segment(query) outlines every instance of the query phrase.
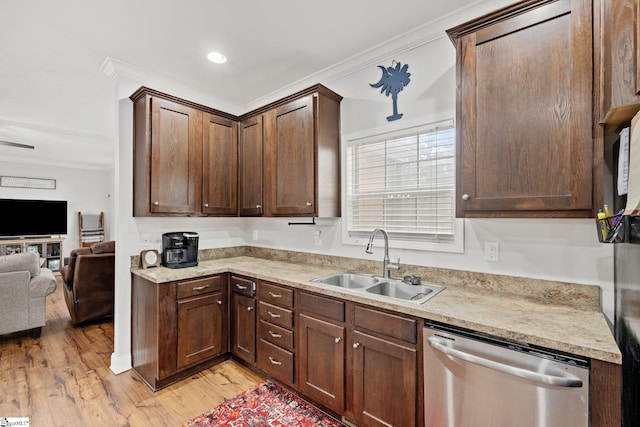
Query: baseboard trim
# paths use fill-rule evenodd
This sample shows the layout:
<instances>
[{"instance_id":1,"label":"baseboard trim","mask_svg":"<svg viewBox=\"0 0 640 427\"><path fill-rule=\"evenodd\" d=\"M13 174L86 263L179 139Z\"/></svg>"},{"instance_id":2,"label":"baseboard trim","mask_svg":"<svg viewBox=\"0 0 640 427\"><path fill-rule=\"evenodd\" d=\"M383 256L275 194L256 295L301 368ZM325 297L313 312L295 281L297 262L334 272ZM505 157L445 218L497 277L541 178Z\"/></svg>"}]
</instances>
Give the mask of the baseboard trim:
<instances>
[{"instance_id":1,"label":"baseboard trim","mask_svg":"<svg viewBox=\"0 0 640 427\"><path fill-rule=\"evenodd\" d=\"M118 374L125 372L132 369L131 355L129 354L123 356L119 356L112 352L111 359L111 364L110 368L113 373Z\"/></svg>"}]
</instances>

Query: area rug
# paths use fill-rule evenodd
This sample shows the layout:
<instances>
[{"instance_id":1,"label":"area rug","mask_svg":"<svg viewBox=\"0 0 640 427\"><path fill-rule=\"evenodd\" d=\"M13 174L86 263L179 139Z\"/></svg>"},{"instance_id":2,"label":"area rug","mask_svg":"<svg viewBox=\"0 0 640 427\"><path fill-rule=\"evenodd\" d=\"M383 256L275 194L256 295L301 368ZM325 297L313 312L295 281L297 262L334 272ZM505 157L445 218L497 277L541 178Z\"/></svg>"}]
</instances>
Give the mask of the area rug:
<instances>
[{"instance_id":1,"label":"area rug","mask_svg":"<svg viewBox=\"0 0 640 427\"><path fill-rule=\"evenodd\" d=\"M208 427L212 426L233 427L281 427L343 427L342 423L278 385L274 383L267 381L221 404L215 408L197 417L186 423L181 427Z\"/></svg>"}]
</instances>

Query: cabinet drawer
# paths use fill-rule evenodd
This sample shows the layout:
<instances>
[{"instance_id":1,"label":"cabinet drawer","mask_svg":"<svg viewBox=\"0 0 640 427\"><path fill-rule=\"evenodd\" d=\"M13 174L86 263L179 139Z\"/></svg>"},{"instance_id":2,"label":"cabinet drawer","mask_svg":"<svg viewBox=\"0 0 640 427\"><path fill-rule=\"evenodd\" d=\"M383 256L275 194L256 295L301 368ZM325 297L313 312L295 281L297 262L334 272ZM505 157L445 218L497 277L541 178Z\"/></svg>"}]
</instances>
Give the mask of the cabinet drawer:
<instances>
[{"instance_id":1,"label":"cabinet drawer","mask_svg":"<svg viewBox=\"0 0 640 427\"><path fill-rule=\"evenodd\" d=\"M221 276L215 276L213 277L208 277L195 279L193 280L178 282L177 287L177 298L180 299L186 298L194 296L207 294L220 291L222 287L222 283Z\"/></svg>"},{"instance_id":2,"label":"cabinet drawer","mask_svg":"<svg viewBox=\"0 0 640 427\"><path fill-rule=\"evenodd\" d=\"M315 314L331 319L343 322L345 319L345 302L335 300L321 296L301 292L299 296L300 296L299 306L301 311L308 313Z\"/></svg>"},{"instance_id":3,"label":"cabinet drawer","mask_svg":"<svg viewBox=\"0 0 640 427\"><path fill-rule=\"evenodd\" d=\"M288 288L265 282L261 282L258 291L258 296L260 300L284 307L289 308L293 308L293 290Z\"/></svg>"},{"instance_id":4,"label":"cabinet drawer","mask_svg":"<svg viewBox=\"0 0 640 427\"><path fill-rule=\"evenodd\" d=\"M251 297L255 295L256 285L254 280L249 279L236 276L231 276L230 288L232 292L239 293Z\"/></svg>"},{"instance_id":5,"label":"cabinet drawer","mask_svg":"<svg viewBox=\"0 0 640 427\"><path fill-rule=\"evenodd\" d=\"M259 338L286 349L292 351L294 350L294 339L292 331L273 324L261 319L259 325Z\"/></svg>"},{"instance_id":6,"label":"cabinet drawer","mask_svg":"<svg viewBox=\"0 0 640 427\"><path fill-rule=\"evenodd\" d=\"M355 327L364 329L408 342L413 343L417 343L417 323L415 319L404 317L367 308L365 307L355 306Z\"/></svg>"},{"instance_id":7,"label":"cabinet drawer","mask_svg":"<svg viewBox=\"0 0 640 427\"><path fill-rule=\"evenodd\" d=\"M293 312L290 310L278 307L277 306L260 301L258 310L259 318L265 320L270 323L290 329L292 329L293 325Z\"/></svg>"},{"instance_id":8,"label":"cabinet drawer","mask_svg":"<svg viewBox=\"0 0 640 427\"><path fill-rule=\"evenodd\" d=\"M294 354L290 352L261 339L259 343L258 353L259 357L258 363L258 367L275 378L289 384L294 383Z\"/></svg>"}]
</instances>

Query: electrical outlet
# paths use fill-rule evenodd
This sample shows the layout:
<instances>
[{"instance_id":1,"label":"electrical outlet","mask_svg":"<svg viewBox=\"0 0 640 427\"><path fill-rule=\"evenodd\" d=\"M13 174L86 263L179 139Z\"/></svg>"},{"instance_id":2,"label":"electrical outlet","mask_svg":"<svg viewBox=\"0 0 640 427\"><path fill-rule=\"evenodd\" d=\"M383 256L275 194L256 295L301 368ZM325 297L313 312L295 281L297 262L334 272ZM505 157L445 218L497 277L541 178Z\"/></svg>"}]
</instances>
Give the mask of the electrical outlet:
<instances>
[{"instance_id":1,"label":"electrical outlet","mask_svg":"<svg viewBox=\"0 0 640 427\"><path fill-rule=\"evenodd\" d=\"M499 260L499 243L497 242L485 242L485 260L491 262L498 262Z\"/></svg>"}]
</instances>

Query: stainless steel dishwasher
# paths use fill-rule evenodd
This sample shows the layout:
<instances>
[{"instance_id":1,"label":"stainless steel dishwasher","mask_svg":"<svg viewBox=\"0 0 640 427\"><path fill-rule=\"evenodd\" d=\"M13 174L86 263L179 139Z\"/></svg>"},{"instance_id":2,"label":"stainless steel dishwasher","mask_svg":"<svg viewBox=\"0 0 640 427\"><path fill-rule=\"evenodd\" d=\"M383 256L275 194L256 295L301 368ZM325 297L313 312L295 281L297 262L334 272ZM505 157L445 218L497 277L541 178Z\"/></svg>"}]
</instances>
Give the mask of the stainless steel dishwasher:
<instances>
[{"instance_id":1,"label":"stainless steel dishwasher","mask_svg":"<svg viewBox=\"0 0 640 427\"><path fill-rule=\"evenodd\" d=\"M424 329L424 372L425 426L432 427L584 427L589 426L589 361L514 342L426 321Z\"/></svg>"}]
</instances>

